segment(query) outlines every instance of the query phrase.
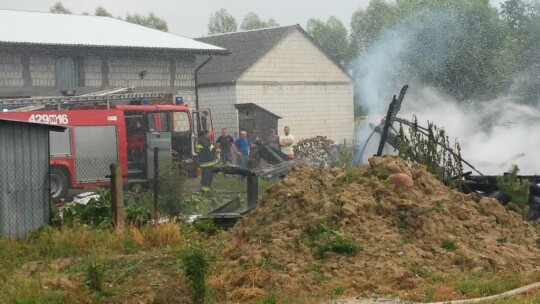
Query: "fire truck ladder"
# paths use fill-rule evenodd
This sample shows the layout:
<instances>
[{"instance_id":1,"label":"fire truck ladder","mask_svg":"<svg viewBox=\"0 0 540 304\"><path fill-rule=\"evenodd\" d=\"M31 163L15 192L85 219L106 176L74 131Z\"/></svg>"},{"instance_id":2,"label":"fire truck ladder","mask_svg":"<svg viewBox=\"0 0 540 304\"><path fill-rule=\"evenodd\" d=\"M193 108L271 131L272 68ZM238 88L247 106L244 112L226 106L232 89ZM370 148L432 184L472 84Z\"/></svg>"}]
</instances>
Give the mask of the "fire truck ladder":
<instances>
[{"instance_id":1,"label":"fire truck ladder","mask_svg":"<svg viewBox=\"0 0 540 304\"><path fill-rule=\"evenodd\" d=\"M132 93L110 94L71 96L49 97L20 98L16 99L0 99L0 107L6 108L7 107L9 111L19 111L23 110L22 108L9 109L9 107L24 107L24 112L25 111L34 110L48 106L57 106L59 111L63 105L71 105L91 103L106 103L108 109L110 106L110 102L115 101L135 99L141 99L150 98L157 99L165 97L163 92L148 92L146 93Z\"/></svg>"}]
</instances>

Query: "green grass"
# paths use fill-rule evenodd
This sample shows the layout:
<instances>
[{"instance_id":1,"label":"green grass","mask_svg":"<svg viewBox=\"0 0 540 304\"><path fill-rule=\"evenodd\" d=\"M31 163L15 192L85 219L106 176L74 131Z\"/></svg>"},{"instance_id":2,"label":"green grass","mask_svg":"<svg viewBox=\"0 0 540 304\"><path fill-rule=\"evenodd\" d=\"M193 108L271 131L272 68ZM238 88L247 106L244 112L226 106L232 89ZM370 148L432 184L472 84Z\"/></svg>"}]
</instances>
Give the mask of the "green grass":
<instances>
[{"instance_id":1,"label":"green grass","mask_svg":"<svg viewBox=\"0 0 540 304\"><path fill-rule=\"evenodd\" d=\"M237 176L233 176L221 174L214 174L212 185L212 189L217 192L227 192L246 193L247 189L247 183L246 179L239 180ZM271 186L277 183L280 179L274 179L258 178L258 189L260 196Z\"/></svg>"},{"instance_id":2,"label":"green grass","mask_svg":"<svg viewBox=\"0 0 540 304\"><path fill-rule=\"evenodd\" d=\"M455 242L451 240L444 240L441 245L441 249L442 248L448 251L455 251L457 247L456 246Z\"/></svg>"},{"instance_id":3,"label":"green grass","mask_svg":"<svg viewBox=\"0 0 540 304\"><path fill-rule=\"evenodd\" d=\"M497 278L493 279L488 277L481 277L477 275L465 275L460 278L456 286L459 291L472 297L481 297L493 295L498 294L520 287L520 280L514 277L510 278Z\"/></svg>"}]
</instances>

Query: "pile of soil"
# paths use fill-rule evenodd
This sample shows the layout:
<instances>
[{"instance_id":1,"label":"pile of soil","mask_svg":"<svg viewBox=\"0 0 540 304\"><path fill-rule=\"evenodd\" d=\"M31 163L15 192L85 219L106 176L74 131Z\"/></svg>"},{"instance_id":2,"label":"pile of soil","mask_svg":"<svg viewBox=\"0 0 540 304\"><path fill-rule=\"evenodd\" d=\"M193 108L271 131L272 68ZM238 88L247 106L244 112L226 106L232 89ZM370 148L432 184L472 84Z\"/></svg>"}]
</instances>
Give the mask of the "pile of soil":
<instances>
[{"instance_id":1,"label":"pile of soil","mask_svg":"<svg viewBox=\"0 0 540 304\"><path fill-rule=\"evenodd\" d=\"M217 289L227 293L230 301L247 301L278 290L299 292L309 295L325 295L340 285L348 295L358 295L373 292L384 294L407 291L410 299L421 299L421 287L443 277L457 275L464 271L484 273L488 272L511 276L517 273L532 273L540 269L540 231L537 224L524 222L519 214L507 210L494 199L467 195L450 189L440 182L421 165L408 165L396 156L372 157L367 165L355 168L323 170L310 167L293 168L284 180L268 189L258 208L247 215L231 230L228 246L222 252L223 260L209 282ZM317 257L309 240L309 232L323 224L334 227L340 235L349 237L360 246L359 252L353 256L329 252ZM412 187L396 187L390 177L397 173L413 179ZM459 298L465 296L449 291L447 298Z\"/></svg>"}]
</instances>

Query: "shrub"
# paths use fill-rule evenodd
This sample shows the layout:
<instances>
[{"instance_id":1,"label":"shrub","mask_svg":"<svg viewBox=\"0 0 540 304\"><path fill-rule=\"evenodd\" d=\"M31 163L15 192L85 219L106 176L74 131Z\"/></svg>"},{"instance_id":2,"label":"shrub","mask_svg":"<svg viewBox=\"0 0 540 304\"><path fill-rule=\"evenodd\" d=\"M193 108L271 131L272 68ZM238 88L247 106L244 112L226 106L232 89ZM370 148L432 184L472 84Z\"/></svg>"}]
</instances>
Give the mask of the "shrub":
<instances>
[{"instance_id":1,"label":"shrub","mask_svg":"<svg viewBox=\"0 0 540 304\"><path fill-rule=\"evenodd\" d=\"M95 292L99 292L103 290L104 274L104 265L95 259L93 259L87 264L86 275L86 284L91 290Z\"/></svg>"},{"instance_id":2,"label":"shrub","mask_svg":"<svg viewBox=\"0 0 540 304\"><path fill-rule=\"evenodd\" d=\"M518 165L512 165L508 176L501 176L497 177L497 186L502 193L511 197L512 202L521 210L522 219L526 219L527 205L529 200L530 184L529 180L522 180L516 177L519 171Z\"/></svg>"},{"instance_id":3,"label":"shrub","mask_svg":"<svg viewBox=\"0 0 540 304\"><path fill-rule=\"evenodd\" d=\"M99 227L107 227L111 225L112 221L111 195L109 190L101 189L98 191L99 195L99 199L91 199L86 205L73 203L74 204L67 204L62 210L64 223L70 225L74 223L74 222L93 225Z\"/></svg>"},{"instance_id":4,"label":"shrub","mask_svg":"<svg viewBox=\"0 0 540 304\"><path fill-rule=\"evenodd\" d=\"M211 219L198 219L194 221L192 225L194 229L200 232L205 233L209 235L214 235L218 233L221 229L220 227L216 226L213 220Z\"/></svg>"},{"instance_id":5,"label":"shrub","mask_svg":"<svg viewBox=\"0 0 540 304\"><path fill-rule=\"evenodd\" d=\"M348 236L342 234L335 228L324 223L315 228L315 229L309 227L307 232L310 237L310 241L309 243L313 253L316 258L320 259L324 258L324 254L327 252L333 252L349 256L355 256L361 248L354 240Z\"/></svg>"},{"instance_id":6,"label":"shrub","mask_svg":"<svg viewBox=\"0 0 540 304\"><path fill-rule=\"evenodd\" d=\"M441 245L441 249L442 248L448 251L454 251L456 250L456 246L454 241L448 240L444 240Z\"/></svg>"},{"instance_id":7,"label":"shrub","mask_svg":"<svg viewBox=\"0 0 540 304\"><path fill-rule=\"evenodd\" d=\"M201 244L196 243L194 244L187 244L182 248L180 258L182 268L190 281L194 291L192 301L195 304L203 303L206 291L205 277L208 275L209 262L206 258L206 254Z\"/></svg>"},{"instance_id":8,"label":"shrub","mask_svg":"<svg viewBox=\"0 0 540 304\"><path fill-rule=\"evenodd\" d=\"M461 149L459 143L455 142L453 148L444 129L438 127L432 123L428 121L428 127L424 128L418 125L417 118L414 116L411 122L404 120L400 120L400 128L396 138L396 144L399 149L399 156L406 161L425 165L428 171L433 174L451 188L462 189L465 185L462 178L463 170L461 154ZM403 128L403 124L409 126L408 131L409 135L406 134Z\"/></svg>"},{"instance_id":9,"label":"shrub","mask_svg":"<svg viewBox=\"0 0 540 304\"><path fill-rule=\"evenodd\" d=\"M109 190L103 189L99 189L99 199L91 199L86 205L73 203L71 204L67 204L62 210L62 219L58 219L58 216L53 216L55 219L54 223L62 223L70 226L76 223L92 225L96 227L109 227L112 223L112 209L111 194ZM135 204L130 204L125 207L125 211L126 223L141 227L151 219L151 213L149 209L143 205Z\"/></svg>"},{"instance_id":10,"label":"shrub","mask_svg":"<svg viewBox=\"0 0 540 304\"><path fill-rule=\"evenodd\" d=\"M152 215L150 210L149 209L145 207L140 205L131 204L126 207L125 208L125 212L126 222L134 225L138 227L144 226L147 223L152 219Z\"/></svg>"}]
</instances>

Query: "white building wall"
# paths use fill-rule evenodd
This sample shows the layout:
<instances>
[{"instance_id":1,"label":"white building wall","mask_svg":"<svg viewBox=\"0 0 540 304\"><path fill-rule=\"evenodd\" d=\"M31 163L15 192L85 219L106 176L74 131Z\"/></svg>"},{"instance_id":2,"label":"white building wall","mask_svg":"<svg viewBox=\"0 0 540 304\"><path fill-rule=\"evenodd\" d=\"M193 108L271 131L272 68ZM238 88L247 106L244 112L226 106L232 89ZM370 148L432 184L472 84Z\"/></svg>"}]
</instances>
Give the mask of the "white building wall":
<instances>
[{"instance_id":1,"label":"white building wall","mask_svg":"<svg viewBox=\"0 0 540 304\"><path fill-rule=\"evenodd\" d=\"M291 32L275 46L262 58L248 69L236 82L258 82L262 81L277 82L289 81L300 82L337 82L352 83L349 77L299 30L296 30Z\"/></svg>"},{"instance_id":2,"label":"white building wall","mask_svg":"<svg viewBox=\"0 0 540 304\"><path fill-rule=\"evenodd\" d=\"M291 126L291 132L298 139L321 135L343 143L345 139L350 143L353 137L354 121L353 88L351 79L331 60L300 31L296 30L292 32L242 75L237 82L237 103L254 103L282 117L279 121L280 135L285 125Z\"/></svg>"},{"instance_id":3,"label":"white building wall","mask_svg":"<svg viewBox=\"0 0 540 304\"><path fill-rule=\"evenodd\" d=\"M290 126L291 132L297 140L317 136L325 136L341 144L345 139L350 143L353 137L354 125L353 91L350 85L329 84L331 85L237 85L237 103L255 103L269 111L282 117L279 121L279 134L283 134L283 126Z\"/></svg>"},{"instance_id":4,"label":"white building wall","mask_svg":"<svg viewBox=\"0 0 540 304\"><path fill-rule=\"evenodd\" d=\"M222 128L227 128L230 134L234 136L234 132L238 132L238 118L237 109L233 106L236 102L236 88L233 85L223 86L205 87L199 88L199 108L210 108L211 110L214 129L217 136Z\"/></svg>"}]
</instances>

